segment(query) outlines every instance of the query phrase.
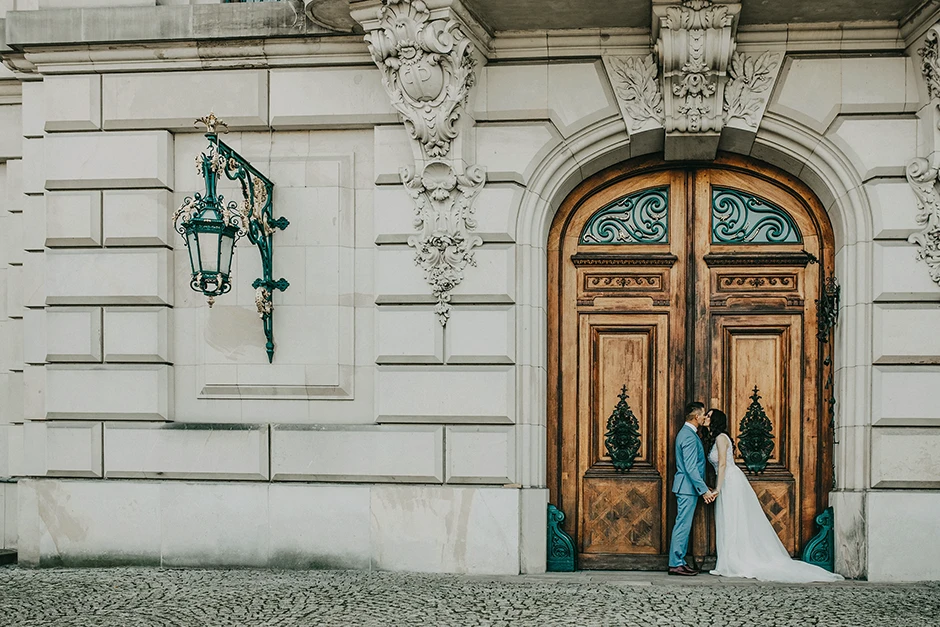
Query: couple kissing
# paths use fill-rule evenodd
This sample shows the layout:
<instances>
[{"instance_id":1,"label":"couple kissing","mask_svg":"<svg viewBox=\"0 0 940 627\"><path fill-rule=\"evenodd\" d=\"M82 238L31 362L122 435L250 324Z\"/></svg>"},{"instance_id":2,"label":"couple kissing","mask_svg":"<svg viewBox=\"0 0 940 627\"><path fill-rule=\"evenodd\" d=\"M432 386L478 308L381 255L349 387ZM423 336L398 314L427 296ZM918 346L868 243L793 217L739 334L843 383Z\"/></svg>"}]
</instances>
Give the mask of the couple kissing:
<instances>
[{"instance_id":1,"label":"couple kissing","mask_svg":"<svg viewBox=\"0 0 940 627\"><path fill-rule=\"evenodd\" d=\"M695 401L686 406L684 423L675 439L676 473L672 489L677 498L677 512L670 545L668 575L695 576L699 571L686 564L686 556L694 514L700 497L708 504L715 503L717 563L712 575L751 578L766 581L801 583L843 580L842 576L813 565L791 558L765 514L755 493L743 472L737 466L734 459L734 444L729 432L728 417L719 408L706 411L705 404ZM709 448L707 458L717 472L716 486L710 489L705 480L706 450L700 435L705 435Z\"/></svg>"}]
</instances>

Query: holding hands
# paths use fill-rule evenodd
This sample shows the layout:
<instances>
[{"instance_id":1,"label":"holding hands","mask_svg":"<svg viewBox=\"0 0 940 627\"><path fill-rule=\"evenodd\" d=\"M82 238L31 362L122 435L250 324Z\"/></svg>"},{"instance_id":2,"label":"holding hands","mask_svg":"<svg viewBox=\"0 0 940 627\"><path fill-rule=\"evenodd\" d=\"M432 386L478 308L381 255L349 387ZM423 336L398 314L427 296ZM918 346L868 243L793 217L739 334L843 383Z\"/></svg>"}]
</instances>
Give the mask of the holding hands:
<instances>
[{"instance_id":1,"label":"holding hands","mask_svg":"<svg viewBox=\"0 0 940 627\"><path fill-rule=\"evenodd\" d=\"M712 503L717 498L718 494L718 490L710 490L704 494L703 498L706 504Z\"/></svg>"}]
</instances>

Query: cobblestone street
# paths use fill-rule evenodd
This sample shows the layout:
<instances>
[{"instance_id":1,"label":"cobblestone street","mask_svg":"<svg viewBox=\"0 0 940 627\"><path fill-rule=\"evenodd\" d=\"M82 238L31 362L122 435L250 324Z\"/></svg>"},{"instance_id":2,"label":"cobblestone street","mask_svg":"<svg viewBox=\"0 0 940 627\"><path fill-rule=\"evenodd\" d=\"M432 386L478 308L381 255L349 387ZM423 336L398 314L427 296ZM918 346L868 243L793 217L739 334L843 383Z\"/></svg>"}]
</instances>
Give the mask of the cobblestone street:
<instances>
[{"instance_id":1,"label":"cobblestone street","mask_svg":"<svg viewBox=\"0 0 940 627\"><path fill-rule=\"evenodd\" d=\"M677 581L658 573L585 573L515 577L441 576L348 571L184 570L180 569L55 569L31 570L7 566L0 569L0 623L3 627L298 626L555 626L674 625L915 626L940 625L940 584L884 585L855 582L805 586L767 585L702 576Z\"/></svg>"}]
</instances>

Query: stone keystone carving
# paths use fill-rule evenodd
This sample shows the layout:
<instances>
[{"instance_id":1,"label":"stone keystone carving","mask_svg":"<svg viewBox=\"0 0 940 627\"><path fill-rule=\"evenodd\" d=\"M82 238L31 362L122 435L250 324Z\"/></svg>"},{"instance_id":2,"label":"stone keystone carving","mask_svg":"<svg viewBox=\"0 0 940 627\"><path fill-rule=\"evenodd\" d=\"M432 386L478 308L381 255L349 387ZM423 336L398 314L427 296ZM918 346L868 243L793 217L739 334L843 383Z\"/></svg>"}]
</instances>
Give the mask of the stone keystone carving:
<instances>
[{"instance_id":1,"label":"stone keystone carving","mask_svg":"<svg viewBox=\"0 0 940 627\"><path fill-rule=\"evenodd\" d=\"M735 45L733 34L741 4L716 4L710 0L683 0L681 4L670 6L654 5L654 28L658 33L655 51L662 69L667 158L670 152L669 135L713 135L713 142L699 142L691 149L701 151L673 156L711 158L717 146L717 137L724 125L724 92L728 71Z\"/></svg>"},{"instance_id":2,"label":"stone keystone carving","mask_svg":"<svg viewBox=\"0 0 940 627\"><path fill-rule=\"evenodd\" d=\"M382 73L384 85L392 104L401 115L408 132L419 148L415 166L401 168L401 180L415 203L417 235L409 237L408 244L415 248L415 261L423 270L437 303L436 311L443 326L447 323L450 311L451 291L461 283L465 267L475 265L473 248L481 244L483 239L470 233L475 227L472 202L485 183L485 170L454 157L454 144L460 132L460 118L475 80L474 47L456 19L435 19L423 0L382 0L376 28L366 35L372 57Z\"/></svg>"}]
</instances>

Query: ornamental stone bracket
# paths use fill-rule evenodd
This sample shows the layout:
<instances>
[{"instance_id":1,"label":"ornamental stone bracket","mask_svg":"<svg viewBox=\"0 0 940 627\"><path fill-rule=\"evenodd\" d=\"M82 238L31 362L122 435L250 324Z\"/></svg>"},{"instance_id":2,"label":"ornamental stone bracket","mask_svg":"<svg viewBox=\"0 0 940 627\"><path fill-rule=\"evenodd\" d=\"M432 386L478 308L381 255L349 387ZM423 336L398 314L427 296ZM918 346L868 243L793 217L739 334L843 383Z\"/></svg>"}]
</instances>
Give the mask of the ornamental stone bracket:
<instances>
[{"instance_id":1,"label":"ornamental stone bracket","mask_svg":"<svg viewBox=\"0 0 940 627\"><path fill-rule=\"evenodd\" d=\"M927 264L930 277L935 283L940 284L940 188L940 154L935 150L925 158L921 157L913 159L906 168L906 177L914 193L917 206L916 222L922 228L909 236L908 241L918 247L917 257ZM934 25L927 33L924 45L918 52L922 60L921 69L927 88L931 103L935 105L934 112L935 120L940 109L940 25ZM938 136L935 131L934 136L936 145Z\"/></svg>"},{"instance_id":2,"label":"ornamental stone bracket","mask_svg":"<svg viewBox=\"0 0 940 627\"><path fill-rule=\"evenodd\" d=\"M684 0L679 4L653 1L652 37L655 41L652 54L641 56L607 56L603 60L633 143L639 142L638 153L664 149L666 160L712 160L719 149L748 153L781 67L782 54L778 52L736 52L736 28L741 5L736 3L722 4L707 0Z\"/></svg>"},{"instance_id":3,"label":"ornamental stone bracket","mask_svg":"<svg viewBox=\"0 0 940 627\"><path fill-rule=\"evenodd\" d=\"M442 325L446 325L450 311L451 292L462 282L466 267L475 265L474 250L483 240L472 233L476 226L472 203L486 181L484 168L472 164L471 128L473 121L466 110L467 101L475 81L475 69L485 60L479 51L488 48L489 37L457 0L382 0L353 3L351 14L364 28L371 56L382 73L383 84L393 106L398 111L412 141L414 165L401 167L401 180L414 202L417 234L408 238L408 244L415 249L415 262L423 271L437 304L436 311Z\"/></svg>"}]
</instances>

